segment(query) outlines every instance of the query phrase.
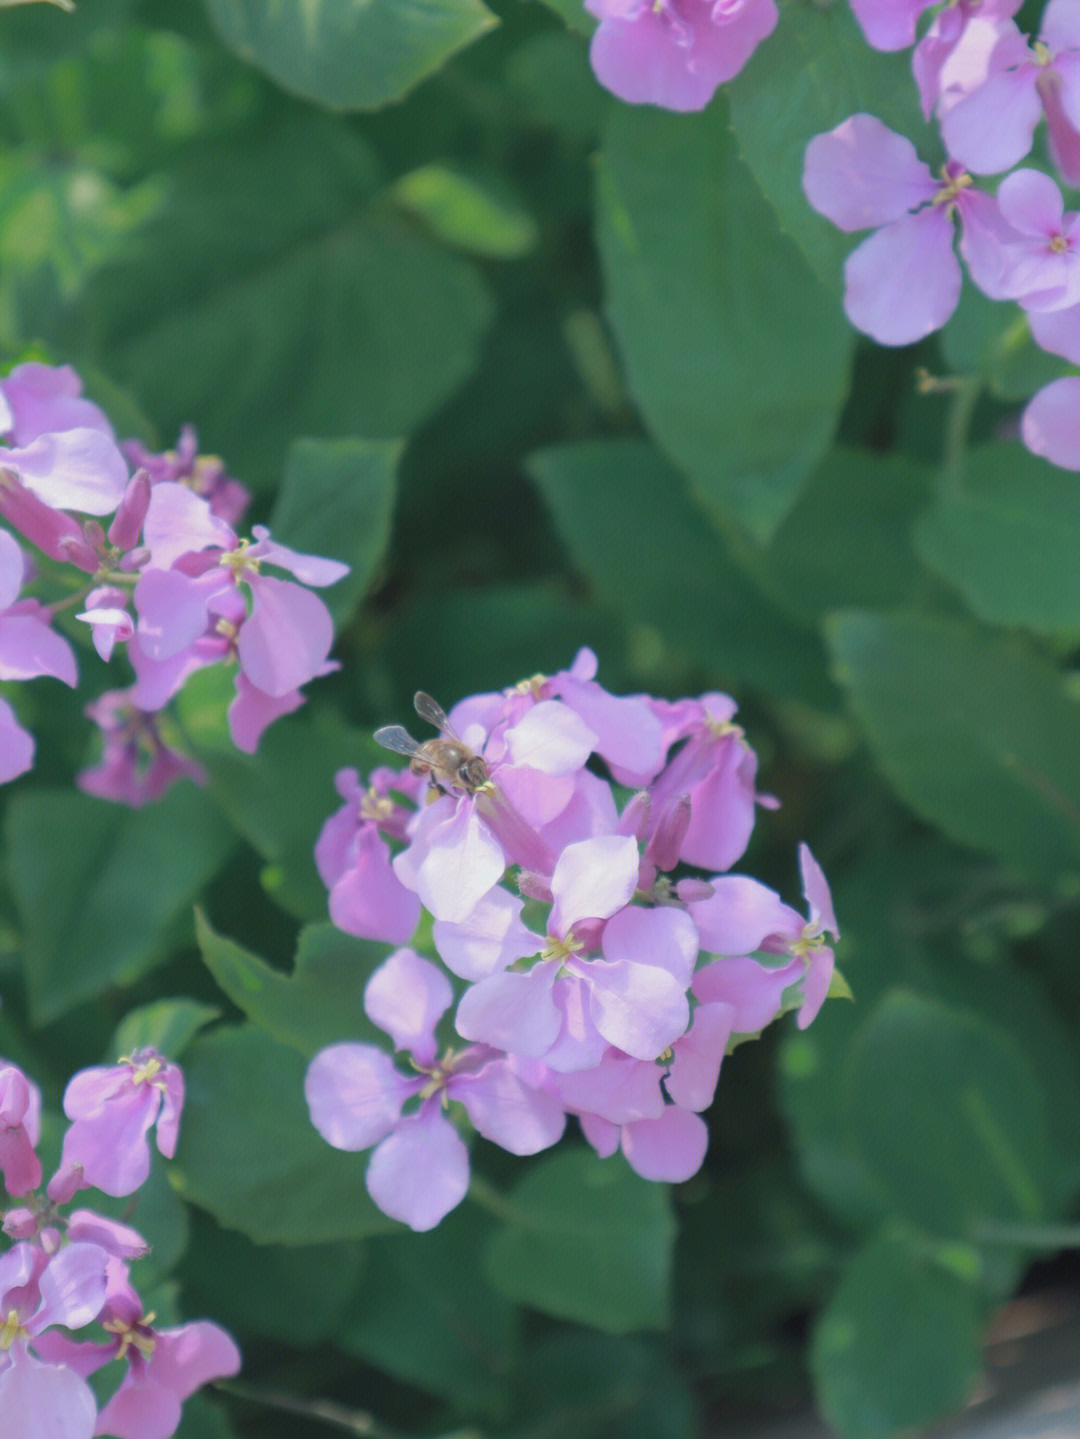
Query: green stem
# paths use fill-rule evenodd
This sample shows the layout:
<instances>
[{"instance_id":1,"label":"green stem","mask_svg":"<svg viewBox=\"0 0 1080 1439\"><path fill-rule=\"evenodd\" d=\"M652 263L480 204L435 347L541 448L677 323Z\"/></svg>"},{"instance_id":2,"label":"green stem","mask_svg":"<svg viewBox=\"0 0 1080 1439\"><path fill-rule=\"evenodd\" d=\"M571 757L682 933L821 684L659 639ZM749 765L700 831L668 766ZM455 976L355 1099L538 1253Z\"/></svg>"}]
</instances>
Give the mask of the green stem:
<instances>
[{"instance_id":1,"label":"green stem","mask_svg":"<svg viewBox=\"0 0 1080 1439\"><path fill-rule=\"evenodd\" d=\"M374 1420L370 1414L326 1400L300 1398L285 1393L226 1381L213 1386L218 1390L269 1408L321 1421L327 1425L366 1439L397 1439L395 1433Z\"/></svg>"},{"instance_id":2,"label":"green stem","mask_svg":"<svg viewBox=\"0 0 1080 1439\"><path fill-rule=\"evenodd\" d=\"M473 1173L469 1184L468 1196L473 1202L500 1220L520 1223L520 1217L513 1203L481 1177Z\"/></svg>"},{"instance_id":3,"label":"green stem","mask_svg":"<svg viewBox=\"0 0 1080 1439\"><path fill-rule=\"evenodd\" d=\"M955 379L955 391L946 427L944 454L944 466L946 481L950 489L955 492L962 489L969 432L974 411L981 394L983 382L981 376L962 376Z\"/></svg>"}]
</instances>

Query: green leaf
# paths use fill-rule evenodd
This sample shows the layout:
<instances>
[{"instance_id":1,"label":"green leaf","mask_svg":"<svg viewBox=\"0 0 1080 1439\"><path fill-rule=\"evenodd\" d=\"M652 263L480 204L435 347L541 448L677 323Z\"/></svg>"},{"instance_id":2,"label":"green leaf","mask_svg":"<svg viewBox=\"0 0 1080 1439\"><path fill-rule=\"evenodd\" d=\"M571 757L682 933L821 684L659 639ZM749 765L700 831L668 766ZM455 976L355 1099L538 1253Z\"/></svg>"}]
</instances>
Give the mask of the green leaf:
<instances>
[{"instance_id":1,"label":"green leaf","mask_svg":"<svg viewBox=\"0 0 1080 1439\"><path fill-rule=\"evenodd\" d=\"M666 1187L640 1179L619 1156L601 1161L591 1151L578 1148L533 1160L524 1178L514 1187L505 1211L506 1225L484 1249L483 1269L492 1284L507 1297L548 1314L615 1333L664 1328L669 1321L671 1266L676 1227Z\"/></svg>"},{"instance_id":2,"label":"green leaf","mask_svg":"<svg viewBox=\"0 0 1080 1439\"><path fill-rule=\"evenodd\" d=\"M184 1401L182 1415L179 1426L175 1432L175 1439L235 1439L234 1431L230 1426L220 1405L202 1393L195 1393Z\"/></svg>"},{"instance_id":3,"label":"green leaf","mask_svg":"<svg viewBox=\"0 0 1080 1439\"><path fill-rule=\"evenodd\" d=\"M830 130L856 112L869 112L914 140L926 162L935 163L940 144L921 120L908 52L884 54L870 48L847 3L811 4L804 0L781 0L782 11L776 31L727 90L732 127L738 140L739 151L780 220L781 228L797 243L819 279L836 293L842 285L842 259L858 238L843 234L809 206L801 189L805 150L812 136Z\"/></svg>"},{"instance_id":4,"label":"green leaf","mask_svg":"<svg viewBox=\"0 0 1080 1439\"><path fill-rule=\"evenodd\" d=\"M725 676L788 694L798 681L810 691L824 689L822 659L812 643L792 628L743 576L689 494L683 476L652 446L637 440L599 440L538 451L528 458L527 470L540 489L576 567L594 583L598 598L629 622L656 630L669 650L683 651L693 660L706 657ZM678 584L673 584L672 566L677 566Z\"/></svg>"},{"instance_id":5,"label":"green leaf","mask_svg":"<svg viewBox=\"0 0 1080 1439\"><path fill-rule=\"evenodd\" d=\"M157 1000L129 1011L116 1030L113 1047L117 1055L128 1055L138 1048L151 1047L170 1060L179 1061L189 1043L197 1033L222 1015L219 1008L186 998Z\"/></svg>"},{"instance_id":6,"label":"green leaf","mask_svg":"<svg viewBox=\"0 0 1080 1439\"><path fill-rule=\"evenodd\" d=\"M363 1008L363 990L374 969L386 958L388 946L347 936L328 923L301 930L294 974L285 975L233 941L214 932L202 914L196 910L196 936L203 959L219 986L250 1020L280 1042L292 1046L310 1058L323 1047L343 1039L385 1044L385 1036L370 1023Z\"/></svg>"},{"instance_id":7,"label":"green leaf","mask_svg":"<svg viewBox=\"0 0 1080 1439\"><path fill-rule=\"evenodd\" d=\"M572 1435L577 1439L688 1439L703 1432L686 1367L660 1348L643 1341L575 1330L531 1338L527 1363L517 1376L520 1402L517 1422L506 1431L507 1439L532 1439L538 1435Z\"/></svg>"},{"instance_id":8,"label":"green leaf","mask_svg":"<svg viewBox=\"0 0 1080 1439\"><path fill-rule=\"evenodd\" d=\"M855 1439L882 1439L898 1430L925 1423L961 1404L979 1370L981 1346L981 1312L976 1293L956 1276L928 1261L895 1239L881 1238L868 1243L857 1255L816 1327L810 1356L822 1415L842 1434Z\"/></svg>"},{"instance_id":9,"label":"green leaf","mask_svg":"<svg viewBox=\"0 0 1080 1439\"><path fill-rule=\"evenodd\" d=\"M1048 1137L1047 1098L1023 1052L1007 1035L981 1017L902 991L887 995L857 1037L844 1071L848 1121L858 1153L905 1219L930 1231L955 1240L975 1240L979 1223L1018 1220L1034 1221L1047 1216L1047 1195L1053 1191L1053 1164Z\"/></svg>"},{"instance_id":10,"label":"green leaf","mask_svg":"<svg viewBox=\"0 0 1080 1439\"><path fill-rule=\"evenodd\" d=\"M7 871L21 928L23 960L31 1012L35 1023L45 1023L112 986L129 987L168 956L176 942L175 926L205 884L218 872L234 847L234 836L197 787L181 782L159 802L136 811L67 791L22 793L11 800L6 827Z\"/></svg>"},{"instance_id":11,"label":"green leaf","mask_svg":"<svg viewBox=\"0 0 1080 1439\"><path fill-rule=\"evenodd\" d=\"M968 453L962 480L941 479L935 504L921 517L915 532L917 548L925 560L960 590L972 610L981 618L997 624L1023 626L1049 634L1076 632L1080 627L1080 568L1076 560L1080 539L1076 477L1051 466L1019 444L987 444Z\"/></svg>"},{"instance_id":12,"label":"green leaf","mask_svg":"<svg viewBox=\"0 0 1080 1439\"><path fill-rule=\"evenodd\" d=\"M288 108L288 122L267 122L218 141L190 145L169 172L168 202L132 237L139 250L129 262L99 271L45 336L61 354L94 362L131 390L169 438L196 415L203 447L224 456L232 473L257 489L279 483L283 456L296 437L399 439L435 411L472 372L494 310L487 286L473 264L406 228L388 205L374 203L379 174L371 151L345 122L315 112L297 116Z\"/></svg>"},{"instance_id":13,"label":"green leaf","mask_svg":"<svg viewBox=\"0 0 1080 1439\"><path fill-rule=\"evenodd\" d=\"M314 864L313 849L324 822L339 804L332 781L338 768L384 762L369 735L348 729L330 712L318 712L284 721L266 731L255 756L242 755L231 748L199 755L210 777L209 792L233 825L252 845L268 865L262 880L276 902L302 920L322 920L327 913L326 891Z\"/></svg>"},{"instance_id":14,"label":"green leaf","mask_svg":"<svg viewBox=\"0 0 1080 1439\"><path fill-rule=\"evenodd\" d=\"M987 633L971 625L934 618L849 612L831 617L826 626L842 683L888 778L908 804L955 839L994 854L1022 872L1049 882L1080 867L1080 708L1065 695L1058 672L1018 640Z\"/></svg>"},{"instance_id":15,"label":"green leaf","mask_svg":"<svg viewBox=\"0 0 1080 1439\"><path fill-rule=\"evenodd\" d=\"M539 239L538 228L531 215L503 191L462 171L443 164L427 164L404 175L392 187L391 194L401 208L424 222L430 231L444 242L485 258L506 259L520 258L535 249Z\"/></svg>"},{"instance_id":16,"label":"green leaf","mask_svg":"<svg viewBox=\"0 0 1080 1439\"><path fill-rule=\"evenodd\" d=\"M329 1341L339 1342L341 1321L364 1266L364 1248L356 1241L298 1247L256 1245L239 1233L222 1229L198 1214L194 1242L184 1275L186 1312L213 1314L215 1321L233 1332L255 1334L308 1349ZM243 1275L244 1283L222 1283L223 1276Z\"/></svg>"},{"instance_id":17,"label":"green leaf","mask_svg":"<svg viewBox=\"0 0 1080 1439\"><path fill-rule=\"evenodd\" d=\"M390 1235L370 1247L367 1265L353 1311L340 1325L335 1340L345 1349L396 1378L494 1419L503 1417L509 1401L508 1379L519 1363L520 1317L513 1305L489 1286L477 1269L477 1256L491 1229L491 1221L471 1206L462 1205L427 1234Z\"/></svg>"},{"instance_id":18,"label":"green leaf","mask_svg":"<svg viewBox=\"0 0 1080 1439\"><path fill-rule=\"evenodd\" d=\"M859 606L886 608L910 602L923 594L928 579L906 539L916 515L929 494L932 471L906 456L881 454L841 446L829 453L774 535L763 563L769 595L795 618L811 622L830 609Z\"/></svg>"},{"instance_id":19,"label":"green leaf","mask_svg":"<svg viewBox=\"0 0 1080 1439\"><path fill-rule=\"evenodd\" d=\"M696 498L722 526L737 521L762 542L770 538L829 445L847 392L853 336L834 301L823 292L792 243L777 232L776 221L723 130L723 112L715 107L695 117L622 106L608 110L599 170L599 237L611 320L623 356L630 387L654 436L687 475Z\"/></svg>"},{"instance_id":20,"label":"green leaf","mask_svg":"<svg viewBox=\"0 0 1080 1439\"><path fill-rule=\"evenodd\" d=\"M338 624L348 618L377 578L377 571L389 545L399 463L404 442L349 439L330 441L300 439L291 446L286 463L284 481L278 493L269 525L275 539L295 549L349 563L350 574L320 593Z\"/></svg>"},{"instance_id":21,"label":"green leaf","mask_svg":"<svg viewBox=\"0 0 1080 1439\"><path fill-rule=\"evenodd\" d=\"M309 1245L386 1233L396 1226L372 1204L363 1183L367 1154L337 1152L313 1128L304 1098L305 1058L251 1025L222 1029L194 1041L185 1060L186 1099L179 1144L170 1175L184 1198L208 1211L226 1228L236 1229L258 1243Z\"/></svg>"},{"instance_id":22,"label":"green leaf","mask_svg":"<svg viewBox=\"0 0 1080 1439\"><path fill-rule=\"evenodd\" d=\"M441 67L450 56L499 22L480 0L207 0L209 15L225 43L244 60L259 67L290 92L329 107L343 109L373 109L401 98L426 76Z\"/></svg>"}]
</instances>

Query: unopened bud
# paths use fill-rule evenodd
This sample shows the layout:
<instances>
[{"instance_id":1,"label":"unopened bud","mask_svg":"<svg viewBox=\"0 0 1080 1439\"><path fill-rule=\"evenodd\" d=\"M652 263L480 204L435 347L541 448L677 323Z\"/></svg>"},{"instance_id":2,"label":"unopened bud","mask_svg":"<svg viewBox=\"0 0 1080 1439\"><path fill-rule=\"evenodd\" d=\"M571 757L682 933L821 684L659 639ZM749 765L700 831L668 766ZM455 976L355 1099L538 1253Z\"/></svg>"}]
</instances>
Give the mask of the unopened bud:
<instances>
[{"instance_id":1,"label":"unopened bud","mask_svg":"<svg viewBox=\"0 0 1080 1439\"><path fill-rule=\"evenodd\" d=\"M688 794L682 793L671 797L662 808L657 825L646 848L646 857L662 871L670 871L677 865L691 819L691 802Z\"/></svg>"},{"instance_id":2,"label":"unopened bud","mask_svg":"<svg viewBox=\"0 0 1080 1439\"><path fill-rule=\"evenodd\" d=\"M517 882L519 891L524 897L542 901L546 903L552 902L553 896L550 886L550 880L542 876L529 871L521 870L518 875Z\"/></svg>"},{"instance_id":3,"label":"unopened bud","mask_svg":"<svg viewBox=\"0 0 1080 1439\"><path fill-rule=\"evenodd\" d=\"M616 826L616 833L623 836L631 836L640 842L644 841L648 831L651 809L651 799L647 791L641 790L633 795L625 806Z\"/></svg>"}]
</instances>

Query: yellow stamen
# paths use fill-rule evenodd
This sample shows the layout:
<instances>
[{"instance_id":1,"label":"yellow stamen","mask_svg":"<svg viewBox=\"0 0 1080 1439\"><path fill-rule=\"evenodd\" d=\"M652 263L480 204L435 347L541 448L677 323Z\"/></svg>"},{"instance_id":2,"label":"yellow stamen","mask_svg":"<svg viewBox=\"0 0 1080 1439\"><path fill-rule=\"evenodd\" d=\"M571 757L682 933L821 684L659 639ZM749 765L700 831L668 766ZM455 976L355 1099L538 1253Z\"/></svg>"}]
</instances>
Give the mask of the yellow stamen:
<instances>
[{"instance_id":1,"label":"yellow stamen","mask_svg":"<svg viewBox=\"0 0 1080 1439\"><path fill-rule=\"evenodd\" d=\"M387 821L392 818L395 803L386 796L380 794L373 788L369 788L361 799L360 808L361 819L379 821Z\"/></svg>"},{"instance_id":2,"label":"yellow stamen","mask_svg":"<svg viewBox=\"0 0 1080 1439\"><path fill-rule=\"evenodd\" d=\"M16 1310L12 1307L0 1329L0 1352L9 1350L15 1342L28 1337L27 1331L21 1324Z\"/></svg>"},{"instance_id":3,"label":"yellow stamen","mask_svg":"<svg viewBox=\"0 0 1080 1439\"><path fill-rule=\"evenodd\" d=\"M243 539L235 550L223 553L219 559L219 565L228 568L232 571L234 579L238 581L248 572L258 574L260 569L260 562L258 558L249 557L250 541Z\"/></svg>"},{"instance_id":4,"label":"yellow stamen","mask_svg":"<svg viewBox=\"0 0 1080 1439\"><path fill-rule=\"evenodd\" d=\"M541 953L541 960L553 959L561 961L573 954L579 952L583 947L583 941L577 938L572 928L564 938L549 938L549 944Z\"/></svg>"},{"instance_id":5,"label":"yellow stamen","mask_svg":"<svg viewBox=\"0 0 1080 1439\"><path fill-rule=\"evenodd\" d=\"M125 1358L129 1347L146 1356L152 1354L156 1347L156 1337L147 1330L155 1317L155 1312L149 1312L135 1326L122 1319L117 1319L104 1321L102 1327L108 1332L117 1336L120 1340L120 1346L116 1358Z\"/></svg>"}]
</instances>

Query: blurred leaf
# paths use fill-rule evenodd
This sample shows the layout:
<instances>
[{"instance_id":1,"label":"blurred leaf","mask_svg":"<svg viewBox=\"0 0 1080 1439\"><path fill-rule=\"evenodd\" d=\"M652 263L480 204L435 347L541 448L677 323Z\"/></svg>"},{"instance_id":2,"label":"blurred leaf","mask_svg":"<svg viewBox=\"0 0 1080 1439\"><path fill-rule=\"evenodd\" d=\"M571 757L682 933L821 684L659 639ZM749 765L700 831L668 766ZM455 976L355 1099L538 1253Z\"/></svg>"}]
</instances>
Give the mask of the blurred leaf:
<instances>
[{"instance_id":1,"label":"blurred leaf","mask_svg":"<svg viewBox=\"0 0 1080 1439\"><path fill-rule=\"evenodd\" d=\"M767 577L768 594L795 618L810 623L828 610L847 606L890 607L920 598L928 582L907 538L918 510L925 504L933 472L908 457L839 447L828 454L773 536L761 566Z\"/></svg>"},{"instance_id":2,"label":"blurred leaf","mask_svg":"<svg viewBox=\"0 0 1080 1439\"><path fill-rule=\"evenodd\" d=\"M617 1334L665 1327L669 1321L671 1267L676 1228L666 1187L640 1179L619 1156L600 1161L590 1150L578 1147L536 1159L508 1198L504 1226L484 1249L483 1269L492 1284L510 1299L548 1314Z\"/></svg>"},{"instance_id":3,"label":"blurred leaf","mask_svg":"<svg viewBox=\"0 0 1080 1439\"><path fill-rule=\"evenodd\" d=\"M507 1431L511 1439L533 1439L537 1435L572 1435L577 1439L691 1439L701 1432L698 1411L684 1370L661 1350L645 1342L591 1332L572 1331L550 1335L529 1344L529 1361L521 1376L522 1400L519 1421Z\"/></svg>"},{"instance_id":4,"label":"blurred leaf","mask_svg":"<svg viewBox=\"0 0 1080 1439\"><path fill-rule=\"evenodd\" d=\"M399 462L404 442L349 439L330 441L299 439L289 448L283 484L278 492L270 523L274 538L294 549L343 561L351 566L349 575L321 593L337 624L348 618L375 581L378 568L389 545Z\"/></svg>"},{"instance_id":5,"label":"blurred leaf","mask_svg":"<svg viewBox=\"0 0 1080 1439\"><path fill-rule=\"evenodd\" d=\"M779 217L782 230L797 243L819 279L836 293L842 286L842 260L857 239L841 232L809 206L801 189L805 150L813 135L829 131L855 112L870 112L914 140L925 162L937 162L941 144L922 122L908 52L883 53L870 48L847 3L809 3L805 0L780 0L781 15L775 33L728 88L731 122L741 155Z\"/></svg>"},{"instance_id":6,"label":"blurred leaf","mask_svg":"<svg viewBox=\"0 0 1080 1439\"><path fill-rule=\"evenodd\" d=\"M371 206L379 174L370 150L346 123L318 113L288 115L216 141L191 144L169 172L169 202L137 234L138 254L124 266L100 270L45 338L76 360L88 358L128 387L169 436L195 416L205 448L225 456L231 472L258 489L279 482L283 454L297 435L398 439L437 409L473 369L494 309L486 286L472 263L423 239L387 209ZM282 204L282 177L288 177L288 204Z\"/></svg>"},{"instance_id":7,"label":"blurred leaf","mask_svg":"<svg viewBox=\"0 0 1080 1439\"><path fill-rule=\"evenodd\" d=\"M535 221L521 205L472 176L445 164L427 164L404 175L393 185L390 193L401 208L424 222L430 231L442 241L483 257L501 259L519 258L536 248L539 236Z\"/></svg>"},{"instance_id":8,"label":"blurred leaf","mask_svg":"<svg viewBox=\"0 0 1080 1439\"><path fill-rule=\"evenodd\" d=\"M527 469L543 494L574 563L594 583L598 598L630 623L655 627L668 648L705 659L722 675L788 695L797 684L821 699L825 693L822 657L813 642L793 629L743 576L687 492L684 478L653 446L639 440L600 440L539 451L528 458Z\"/></svg>"},{"instance_id":9,"label":"blurred leaf","mask_svg":"<svg viewBox=\"0 0 1080 1439\"><path fill-rule=\"evenodd\" d=\"M189 1043L199 1031L222 1015L219 1008L186 998L171 999L163 998L141 1006L128 1012L116 1030L114 1046L117 1055L128 1055L138 1048L151 1047L173 1062L179 1061ZM198 932L198 915L195 926Z\"/></svg>"},{"instance_id":10,"label":"blurred leaf","mask_svg":"<svg viewBox=\"0 0 1080 1439\"><path fill-rule=\"evenodd\" d=\"M508 1402L508 1380L520 1361L520 1315L513 1305L490 1287L477 1271L477 1255L492 1226L490 1220L464 1204L428 1233L391 1235L373 1244L352 1313L339 1326L336 1339L341 1346L394 1377L494 1419L504 1417Z\"/></svg>"},{"instance_id":11,"label":"blurred leaf","mask_svg":"<svg viewBox=\"0 0 1080 1439\"><path fill-rule=\"evenodd\" d=\"M285 975L233 941L214 932L200 912L196 911L196 937L205 963L224 993L256 1024L276 1040L297 1049L309 1058L326 1045L345 1039L385 1044L384 1034L370 1023L363 1008L363 990L374 969L386 957L387 947L343 934L328 923L301 930L294 974Z\"/></svg>"},{"instance_id":12,"label":"blurred leaf","mask_svg":"<svg viewBox=\"0 0 1080 1439\"><path fill-rule=\"evenodd\" d=\"M1003 306L969 284L964 286L958 307L941 333L940 343L949 368L963 375L981 376L995 395L1004 400L1017 401L1028 399L1034 391L1060 375L1061 361L1035 345L1025 311Z\"/></svg>"},{"instance_id":13,"label":"blurred leaf","mask_svg":"<svg viewBox=\"0 0 1080 1439\"><path fill-rule=\"evenodd\" d=\"M535 123L558 130L574 142L593 142L599 128L604 96L589 65L586 51L574 34L545 31L532 36L516 47L505 68L504 81L514 103L522 108ZM593 25L592 17L582 10L581 15ZM567 0L567 5L576 5L578 0Z\"/></svg>"},{"instance_id":14,"label":"blurred leaf","mask_svg":"<svg viewBox=\"0 0 1080 1439\"><path fill-rule=\"evenodd\" d=\"M847 392L853 337L834 301L822 291L791 242L777 233L775 218L753 184L715 108L695 117L613 105L605 122L599 176L599 236L611 322L620 345L631 389L654 436L684 471L704 508L724 526L737 520L762 542L774 532L829 445Z\"/></svg>"},{"instance_id":15,"label":"blurred leaf","mask_svg":"<svg viewBox=\"0 0 1080 1439\"><path fill-rule=\"evenodd\" d=\"M244 60L259 67L290 92L335 109L373 109L399 99L458 50L499 22L480 0L284 0L207 0L209 14L224 41Z\"/></svg>"},{"instance_id":16,"label":"blurred leaf","mask_svg":"<svg viewBox=\"0 0 1080 1439\"><path fill-rule=\"evenodd\" d=\"M305 1058L251 1025L220 1029L193 1042L185 1061L186 1100L178 1150L170 1175L184 1198L210 1212L224 1227L239 1230L257 1243L309 1245L388 1232L396 1226L373 1205L362 1183L367 1154L343 1153L329 1146L312 1127L304 1097Z\"/></svg>"},{"instance_id":17,"label":"blurred leaf","mask_svg":"<svg viewBox=\"0 0 1080 1439\"><path fill-rule=\"evenodd\" d=\"M1046 633L1068 633L1080 630L1080 568L1077 564L1080 529L1076 478L1050 465L1019 444L987 444L968 452L961 481L943 477L934 504L922 517L916 529L916 544L923 558L961 591L972 610L981 618L996 624L1022 626Z\"/></svg>"},{"instance_id":18,"label":"blurred leaf","mask_svg":"<svg viewBox=\"0 0 1080 1439\"><path fill-rule=\"evenodd\" d=\"M326 891L314 865L313 848L326 818L339 805L332 780L338 768L384 762L371 737L346 728L334 714L316 711L309 721L291 718L271 728L262 739L256 756L244 756L233 750L199 754L209 776L209 792L231 822L267 863L263 881L276 903L303 920L323 919L327 911Z\"/></svg>"},{"instance_id":19,"label":"blurred leaf","mask_svg":"<svg viewBox=\"0 0 1080 1439\"><path fill-rule=\"evenodd\" d=\"M235 1332L248 1332L307 1349L337 1338L345 1307L351 1298L364 1264L364 1252L356 1241L297 1247L257 1245L241 1234L221 1229L200 1215L196 1226L195 1241L183 1274L186 1311L213 1314L214 1321ZM243 1276L243 1283L222 1283L223 1276Z\"/></svg>"},{"instance_id":20,"label":"blurred leaf","mask_svg":"<svg viewBox=\"0 0 1080 1439\"><path fill-rule=\"evenodd\" d=\"M906 802L957 840L993 853L1022 872L1049 882L1080 867L1080 708L1066 696L1056 670L1016 640L987 633L973 626L934 618L849 612L833 616L825 627L837 660L838 674L887 776Z\"/></svg>"},{"instance_id":21,"label":"blurred leaf","mask_svg":"<svg viewBox=\"0 0 1080 1439\"><path fill-rule=\"evenodd\" d=\"M179 1426L175 1432L175 1439L234 1439L234 1431L230 1426L220 1405L202 1393L195 1393L184 1401L182 1415Z\"/></svg>"},{"instance_id":22,"label":"blurred leaf","mask_svg":"<svg viewBox=\"0 0 1080 1439\"><path fill-rule=\"evenodd\" d=\"M976 1293L953 1274L917 1255L900 1241L884 1238L873 1241L859 1252L817 1324L812 1345L812 1366L823 1416L842 1434L855 1439L882 1439L898 1430L923 1424L961 1404L980 1369L981 1315Z\"/></svg>"},{"instance_id":23,"label":"blurred leaf","mask_svg":"<svg viewBox=\"0 0 1080 1439\"><path fill-rule=\"evenodd\" d=\"M1055 1163L1048 1140L1047 1098L1024 1054L1007 1036L981 1017L900 991L888 995L859 1032L844 1071L848 1119L858 1152L905 1219L930 1231L956 1240L971 1239L979 1223L1045 1218Z\"/></svg>"},{"instance_id":24,"label":"blurred leaf","mask_svg":"<svg viewBox=\"0 0 1080 1439\"><path fill-rule=\"evenodd\" d=\"M128 987L167 957L175 943L175 923L228 858L236 839L198 787L181 782L159 802L134 811L73 792L28 791L16 796L9 807L6 830L7 871L22 931L23 961L31 1012L36 1023L44 1023L112 986Z\"/></svg>"},{"instance_id":25,"label":"blurred leaf","mask_svg":"<svg viewBox=\"0 0 1080 1439\"><path fill-rule=\"evenodd\" d=\"M562 19L569 30L578 35L589 37L596 29L598 21L590 12L585 9L582 0L544 0L545 4Z\"/></svg>"}]
</instances>

